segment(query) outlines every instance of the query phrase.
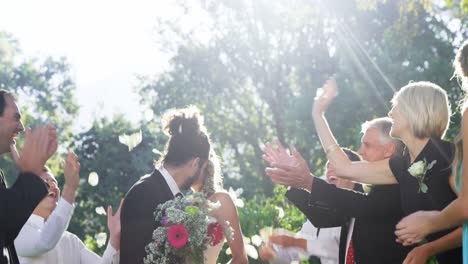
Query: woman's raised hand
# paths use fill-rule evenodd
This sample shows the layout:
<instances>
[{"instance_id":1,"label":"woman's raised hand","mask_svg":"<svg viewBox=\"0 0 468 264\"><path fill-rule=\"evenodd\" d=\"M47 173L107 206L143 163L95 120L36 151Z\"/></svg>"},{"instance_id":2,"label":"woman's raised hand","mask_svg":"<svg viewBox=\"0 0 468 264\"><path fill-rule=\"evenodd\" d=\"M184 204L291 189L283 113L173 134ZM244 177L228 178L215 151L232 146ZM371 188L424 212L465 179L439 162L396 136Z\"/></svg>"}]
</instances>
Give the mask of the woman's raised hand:
<instances>
[{"instance_id":1,"label":"woman's raised hand","mask_svg":"<svg viewBox=\"0 0 468 264\"><path fill-rule=\"evenodd\" d=\"M314 102L312 112L314 114L322 114L326 111L328 107L337 95L338 93L338 89L336 81L331 79L326 81L322 88L317 89L316 97L314 98Z\"/></svg>"}]
</instances>

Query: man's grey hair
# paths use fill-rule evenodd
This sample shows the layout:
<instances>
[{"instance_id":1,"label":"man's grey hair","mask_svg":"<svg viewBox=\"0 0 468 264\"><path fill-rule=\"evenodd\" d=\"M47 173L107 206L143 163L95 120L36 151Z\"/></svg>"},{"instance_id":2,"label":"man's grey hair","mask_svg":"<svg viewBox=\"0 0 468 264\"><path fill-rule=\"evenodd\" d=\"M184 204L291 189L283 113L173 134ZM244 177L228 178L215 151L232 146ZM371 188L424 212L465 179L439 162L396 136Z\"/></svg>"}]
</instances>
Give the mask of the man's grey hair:
<instances>
[{"instance_id":1,"label":"man's grey hair","mask_svg":"<svg viewBox=\"0 0 468 264\"><path fill-rule=\"evenodd\" d=\"M399 154L400 155L403 153L404 145L400 139L394 138L390 136L390 132L392 125L392 123L391 118L387 117L382 117L380 118L376 118L369 121L364 122L361 126L361 133L365 133L369 128L377 128L380 133L380 142L383 144L387 144L391 143L395 144L396 148L395 154Z\"/></svg>"}]
</instances>

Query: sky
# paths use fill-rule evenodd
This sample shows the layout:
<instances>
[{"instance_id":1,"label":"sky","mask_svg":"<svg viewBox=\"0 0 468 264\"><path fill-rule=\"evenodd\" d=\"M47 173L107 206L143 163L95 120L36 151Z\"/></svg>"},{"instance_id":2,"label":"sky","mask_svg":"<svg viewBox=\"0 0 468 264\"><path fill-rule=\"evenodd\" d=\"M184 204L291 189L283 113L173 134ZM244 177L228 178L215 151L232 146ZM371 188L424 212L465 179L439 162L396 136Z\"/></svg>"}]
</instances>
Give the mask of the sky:
<instances>
[{"instance_id":1,"label":"sky","mask_svg":"<svg viewBox=\"0 0 468 264\"><path fill-rule=\"evenodd\" d=\"M90 125L94 117L112 116L116 113L122 113L135 122L141 118L145 110L140 108L134 88L137 83L136 75L153 75L162 71L167 65L168 57L156 48L156 20L158 16L170 14L172 10L171 1L143 0L122 1L96 0L82 0L78 1L62 0L0 0L0 31L11 33L19 42L24 56L43 58L50 55L57 58L64 55L72 67L71 74L76 83L77 88L76 93L77 101L81 108L78 122L80 128L85 129Z\"/></svg>"}]
</instances>

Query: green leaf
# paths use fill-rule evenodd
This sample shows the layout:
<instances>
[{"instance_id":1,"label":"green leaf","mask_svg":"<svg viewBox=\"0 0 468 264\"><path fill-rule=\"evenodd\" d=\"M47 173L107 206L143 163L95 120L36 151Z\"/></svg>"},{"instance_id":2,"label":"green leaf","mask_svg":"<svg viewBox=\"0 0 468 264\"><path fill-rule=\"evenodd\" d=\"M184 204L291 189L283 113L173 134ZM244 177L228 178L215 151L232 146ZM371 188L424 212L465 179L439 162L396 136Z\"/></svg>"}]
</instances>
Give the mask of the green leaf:
<instances>
[{"instance_id":1,"label":"green leaf","mask_svg":"<svg viewBox=\"0 0 468 264\"><path fill-rule=\"evenodd\" d=\"M420 189L423 193L427 193L428 189L428 187L425 183L421 183L420 188Z\"/></svg>"}]
</instances>

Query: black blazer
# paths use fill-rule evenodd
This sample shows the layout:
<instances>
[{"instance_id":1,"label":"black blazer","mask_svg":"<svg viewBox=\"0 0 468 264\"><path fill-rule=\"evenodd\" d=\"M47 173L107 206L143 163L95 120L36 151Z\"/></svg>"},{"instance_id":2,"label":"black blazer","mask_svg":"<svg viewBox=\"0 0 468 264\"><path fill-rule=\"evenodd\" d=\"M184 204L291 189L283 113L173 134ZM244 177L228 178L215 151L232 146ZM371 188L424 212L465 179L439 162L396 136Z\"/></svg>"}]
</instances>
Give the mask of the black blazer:
<instances>
[{"instance_id":1,"label":"black blazer","mask_svg":"<svg viewBox=\"0 0 468 264\"><path fill-rule=\"evenodd\" d=\"M344 214L341 214L334 209L330 208L330 206L321 202L317 202L314 206L309 206L309 197L310 193L301 189L291 189L286 192L286 196L298 209L302 211L315 227L319 229L322 228L341 227L340 233L339 250L339 263L344 264L345 262L346 247L347 241L347 235L349 230L350 218ZM362 190L360 184L355 186Z\"/></svg>"},{"instance_id":2,"label":"black blazer","mask_svg":"<svg viewBox=\"0 0 468 264\"><path fill-rule=\"evenodd\" d=\"M414 247L404 247L400 244L395 242L395 237L394 233L396 225L403 216L403 212L401 208L399 186L397 185L385 185L373 186L370 194L348 190L341 189L320 179L314 178L312 194L303 190L293 189L286 193L287 197L296 205L299 203L301 207L298 207L316 227L326 227L339 226L346 227L349 218L355 218L354 228L352 236L356 263L380 263L385 264L402 263L408 253ZM346 244L340 245L340 263L344 263L345 251ZM346 241L347 229L341 231L341 239Z\"/></svg>"},{"instance_id":3,"label":"black blazer","mask_svg":"<svg viewBox=\"0 0 468 264\"><path fill-rule=\"evenodd\" d=\"M164 178L157 169L152 174L142 177L138 182L133 185L126 195L121 210L121 237L120 260L120 264L138 264L143 263L143 260L146 255L145 246L151 242L152 238L152 234L155 229L160 226L155 220L154 211L158 205L174 198L172 193Z\"/></svg>"},{"instance_id":4,"label":"black blazer","mask_svg":"<svg viewBox=\"0 0 468 264\"><path fill-rule=\"evenodd\" d=\"M47 184L37 176L31 173L20 173L14 185L10 188L6 188L2 171L0 171L0 245L3 249L0 253L0 264L20 264L14 247L14 240L36 207L47 194L48 192Z\"/></svg>"}]
</instances>

